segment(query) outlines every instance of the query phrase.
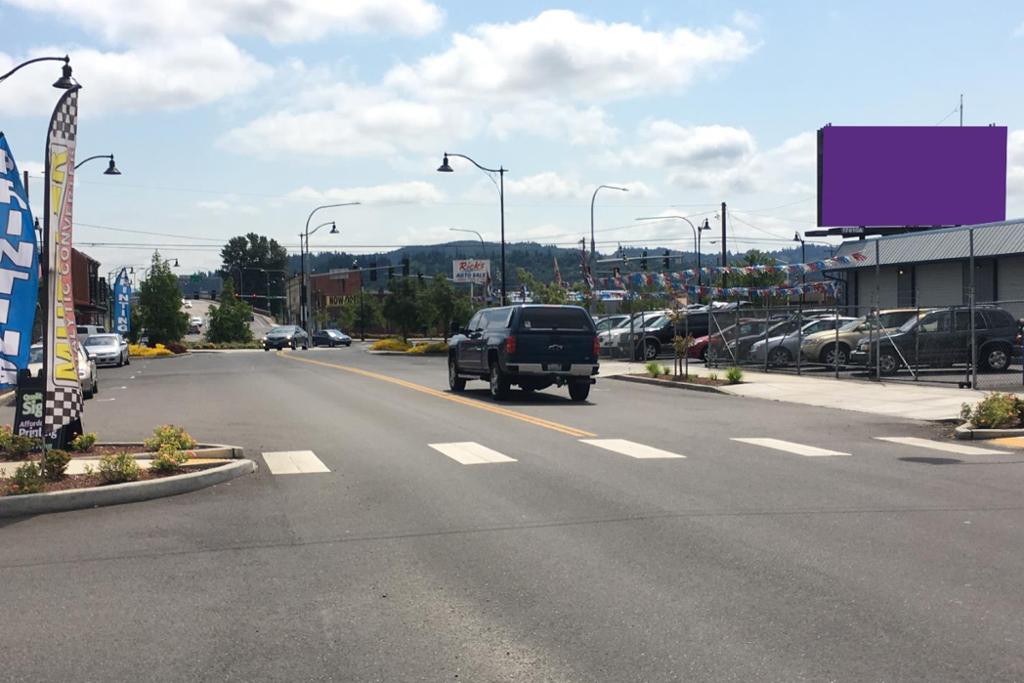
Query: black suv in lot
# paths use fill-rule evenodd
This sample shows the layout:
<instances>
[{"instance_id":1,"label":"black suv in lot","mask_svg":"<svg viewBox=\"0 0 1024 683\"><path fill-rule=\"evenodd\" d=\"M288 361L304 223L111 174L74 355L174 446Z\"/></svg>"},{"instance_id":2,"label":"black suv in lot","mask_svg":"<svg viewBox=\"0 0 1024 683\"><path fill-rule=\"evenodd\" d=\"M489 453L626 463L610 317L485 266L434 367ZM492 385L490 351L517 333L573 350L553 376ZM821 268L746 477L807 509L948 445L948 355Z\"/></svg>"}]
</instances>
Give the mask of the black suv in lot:
<instances>
[{"instance_id":1,"label":"black suv in lot","mask_svg":"<svg viewBox=\"0 0 1024 683\"><path fill-rule=\"evenodd\" d=\"M971 324L970 309L965 306L927 310L918 317L913 317L894 332L876 339L862 338L850 356L850 363L874 369L876 360L881 374L894 374L903 366L920 366L947 367L971 362ZM1009 368L1012 358L1020 352L1015 340L1020 326L1009 312L995 306L975 306L974 325L979 369L1002 372Z\"/></svg>"},{"instance_id":2,"label":"black suv in lot","mask_svg":"<svg viewBox=\"0 0 1024 683\"><path fill-rule=\"evenodd\" d=\"M479 379L489 382L491 395L498 400L507 398L511 386L516 385L527 391L541 390L552 385L567 385L573 401L585 401L598 373L598 341L594 322L585 309L575 306L519 305L485 309L477 312L463 330L453 326L453 335L449 343L448 366L449 385L453 392L463 391L467 380Z\"/></svg>"}]
</instances>

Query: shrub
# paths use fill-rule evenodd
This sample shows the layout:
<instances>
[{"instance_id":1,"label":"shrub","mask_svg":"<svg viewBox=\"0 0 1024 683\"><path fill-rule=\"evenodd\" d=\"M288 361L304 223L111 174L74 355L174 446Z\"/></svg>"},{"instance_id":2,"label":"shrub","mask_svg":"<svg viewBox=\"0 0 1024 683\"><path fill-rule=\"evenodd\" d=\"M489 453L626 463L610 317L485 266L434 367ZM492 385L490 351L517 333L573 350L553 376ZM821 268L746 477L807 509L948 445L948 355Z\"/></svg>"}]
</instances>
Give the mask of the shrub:
<instances>
[{"instance_id":1,"label":"shrub","mask_svg":"<svg viewBox=\"0 0 1024 683\"><path fill-rule=\"evenodd\" d=\"M41 440L34 437L13 434L10 439L8 453L15 458L22 458L41 448Z\"/></svg>"},{"instance_id":2,"label":"shrub","mask_svg":"<svg viewBox=\"0 0 1024 683\"><path fill-rule=\"evenodd\" d=\"M170 446L179 450L186 450L196 447L196 441L181 427L173 425L163 425L154 429L153 435L144 441L144 445L147 451L158 451L164 446Z\"/></svg>"},{"instance_id":3,"label":"shrub","mask_svg":"<svg viewBox=\"0 0 1024 683\"><path fill-rule=\"evenodd\" d=\"M1021 413L1024 408L1024 403L1013 394L993 392L978 402L973 409L967 404L963 404L961 411L961 417L968 421L976 428L1004 428L1013 427L1019 424L1021 420Z\"/></svg>"},{"instance_id":4,"label":"shrub","mask_svg":"<svg viewBox=\"0 0 1024 683\"><path fill-rule=\"evenodd\" d=\"M89 433L84 433L77 436L71 441L71 450L78 452L87 452L92 449L97 439L97 435L91 432Z\"/></svg>"},{"instance_id":5,"label":"shrub","mask_svg":"<svg viewBox=\"0 0 1024 683\"><path fill-rule=\"evenodd\" d=\"M661 374L665 376L668 376L671 372L668 366L662 365L661 368Z\"/></svg>"},{"instance_id":6,"label":"shrub","mask_svg":"<svg viewBox=\"0 0 1024 683\"><path fill-rule=\"evenodd\" d=\"M154 347L149 347L136 344L129 344L129 355L144 358L164 356L169 356L174 355L172 351L162 344L158 344Z\"/></svg>"},{"instance_id":7,"label":"shrub","mask_svg":"<svg viewBox=\"0 0 1024 683\"><path fill-rule=\"evenodd\" d=\"M392 337L378 340L370 345L370 350L379 351L394 351L405 352L409 351L411 347L409 343L399 338Z\"/></svg>"},{"instance_id":8,"label":"shrub","mask_svg":"<svg viewBox=\"0 0 1024 683\"><path fill-rule=\"evenodd\" d=\"M11 427L4 425L0 426L0 451L5 452L9 451L13 434Z\"/></svg>"},{"instance_id":9,"label":"shrub","mask_svg":"<svg viewBox=\"0 0 1024 683\"><path fill-rule=\"evenodd\" d=\"M58 449L49 449L44 452L42 460L42 474L48 481L59 481L64 478L68 465L71 460L71 456L68 452Z\"/></svg>"},{"instance_id":10,"label":"shrub","mask_svg":"<svg viewBox=\"0 0 1024 683\"><path fill-rule=\"evenodd\" d=\"M182 466L189 458L189 454L176 448L169 444L164 444L160 448L157 454L150 463L150 470L162 474L171 474L180 470Z\"/></svg>"},{"instance_id":11,"label":"shrub","mask_svg":"<svg viewBox=\"0 0 1024 683\"><path fill-rule=\"evenodd\" d=\"M419 355L444 355L448 353L449 348L446 342L441 341L439 342L432 342L416 344L409 349L407 353Z\"/></svg>"},{"instance_id":12,"label":"shrub","mask_svg":"<svg viewBox=\"0 0 1024 683\"><path fill-rule=\"evenodd\" d=\"M26 462L19 466L10 480L9 487L9 494L16 495L38 493L42 491L44 483L43 477L39 467L36 462Z\"/></svg>"},{"instance_id":13,"label":"shrub","mask_svg":"<svg viewBox=\"0 0 1024 683\"><path fill-rule=\"evenodd\" d=\"M168 341L165 347L175 355L185 353L189 350L183 343L176 341Z\"/></svg>"},{"instance_id":14,"label":"shrub","mask_svg":"<svg viewBox=\"0 0 1024 683\"><path fill-rule=\"evenodd\" d=\"M659 362L653 361L649 361L645 366L647 373L652 377L658 377L661 373L661 366Z\"/></svg>"},{"instance_id":15,"label":"shrub","mask_svg":"<svg viewBox=\"0 0 1024 683\"><path fill-rule=\"evenodd\" d=\"M729 385L737 384L741 382L743 375L743 371L740 367L732 366L726 372L726 379Z\"/></svg>"},{"instance_id":16,"label":"shrub","mask_svg":"<svg viewBox=\"0 0 1024 683\"><path fill-rule=\"evenodd\" d=\"M709 373L708 377L712 382L716 382L719 378L717 373L713 372Z\"/></svg>"},{"instance_id":17,"label":"shrub","mask_svg":"<svg viewBox=\"0 0 1024 683\"><path fill-rule=\"evenodd\" d=\"M121 453L117 454L110 454L102 456L99 463L99 474L104 483L111 484L133 481L139 479L141 471L137 462L129 453Z\"/></svg>"}]
</instances>

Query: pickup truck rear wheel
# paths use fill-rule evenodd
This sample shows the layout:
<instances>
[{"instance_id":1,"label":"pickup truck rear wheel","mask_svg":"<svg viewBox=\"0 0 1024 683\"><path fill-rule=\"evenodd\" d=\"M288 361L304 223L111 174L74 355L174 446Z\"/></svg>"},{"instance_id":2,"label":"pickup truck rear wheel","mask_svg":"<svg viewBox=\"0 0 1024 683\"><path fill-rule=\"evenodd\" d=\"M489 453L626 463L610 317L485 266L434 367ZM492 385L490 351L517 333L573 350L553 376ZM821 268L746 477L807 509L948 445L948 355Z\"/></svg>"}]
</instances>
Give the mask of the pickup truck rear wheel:
<instances>
[{"instance_id":1,"label":"pickup truck rear wheel","mask_svg":"<svg viewBox=\"0 0 1024 683\"><path fill-rule=\"evenodd\" d=\"M498 363L495 360L490 367L489 381L489 385L491 396L496 400L506 400L510 391L510 382L507 376L501 369Z\"/></svg>"},{"instance_id":2,"label":"pickup truck rear wheel","mask_svg":"<svg viewBox=\"0 0 1024 683\"><path fill-rule=\"evenodd\" d=\"M466 379L458 377L458 371L455 359L454 357L449 357L448 368L448 376L450 389L454 392L460 392L464 391L466 384Z\"/></svg>"},{"instance_id":3,"label":"pickup truck rear wheel","mask_svg":"<svg viewBox=\"0 0 1024 683\"><path fill-rule=\"evenodd\" d=\"M588 398L591 385L589 379L587 380L571 380L568 385L570 397L573 401L578 402L584 401Z\"/></svg>"}]
</instances>

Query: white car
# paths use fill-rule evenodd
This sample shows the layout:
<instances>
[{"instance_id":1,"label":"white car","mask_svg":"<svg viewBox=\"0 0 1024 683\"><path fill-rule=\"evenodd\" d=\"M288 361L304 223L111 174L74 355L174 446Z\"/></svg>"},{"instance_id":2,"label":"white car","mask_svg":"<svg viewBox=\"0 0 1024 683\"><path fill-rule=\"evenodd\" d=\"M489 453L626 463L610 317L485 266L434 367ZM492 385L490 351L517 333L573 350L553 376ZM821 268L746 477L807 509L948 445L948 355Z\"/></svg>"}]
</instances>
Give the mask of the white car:
<instances>
[{"instance_id":1,"label":"white car","mask_svg":"<svg viewBox=\"0 0 1024 683\"><path fill-rule=\"evenodd\" d=\"M87 357L80 344L78 350L79 356L78 371L84 399L92 398L98 391L97 371L95 362ZM35 344L30 347L28 370L32 376L38 376L42 369L43 348L41 344Z\"/></svg>"},{"instance_id":2,"label":"white car","mask_svg":"<svg viewBox=\"0 0 1024 683\"><path fill-rule=\"evenodd\" d=\"M119 367L130 364L128 342L119 334L95 334L89 336L81 346L85 349L88 356L97 366L108 365Z\"/></svg>"},{"instance_id":3,"label":"white car","mask_svg":"<svg viewBox=\"0 0 1024 683\"><path fill-rule=\"evenodd\" d=\"M183 305L185 309L192 309L193 305L191 300L183 299Z\"/></svg>"}]
</instances>

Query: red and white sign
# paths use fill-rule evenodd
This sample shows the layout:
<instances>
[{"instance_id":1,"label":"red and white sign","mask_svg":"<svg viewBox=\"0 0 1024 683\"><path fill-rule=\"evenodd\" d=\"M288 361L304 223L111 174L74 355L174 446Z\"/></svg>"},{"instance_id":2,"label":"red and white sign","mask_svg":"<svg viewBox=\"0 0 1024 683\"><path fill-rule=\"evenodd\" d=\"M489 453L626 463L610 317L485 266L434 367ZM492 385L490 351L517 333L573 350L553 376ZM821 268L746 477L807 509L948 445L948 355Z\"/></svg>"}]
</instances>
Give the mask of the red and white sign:
<instances>
[{"instance_id":1,"label":"red and white sign","mask_svg":"<svg viewBox=\"0 0 1024 683\"><path fill-rule=\"evenodd\" d=\"M457 283L463 283L486 284L490 278L490 260L478 259L460 259L458 260L453 260L453 280Z\"/></svg>"}]
</instances>

